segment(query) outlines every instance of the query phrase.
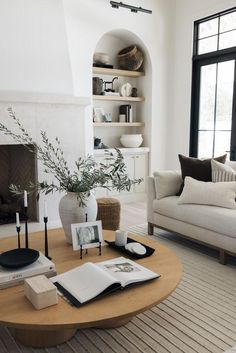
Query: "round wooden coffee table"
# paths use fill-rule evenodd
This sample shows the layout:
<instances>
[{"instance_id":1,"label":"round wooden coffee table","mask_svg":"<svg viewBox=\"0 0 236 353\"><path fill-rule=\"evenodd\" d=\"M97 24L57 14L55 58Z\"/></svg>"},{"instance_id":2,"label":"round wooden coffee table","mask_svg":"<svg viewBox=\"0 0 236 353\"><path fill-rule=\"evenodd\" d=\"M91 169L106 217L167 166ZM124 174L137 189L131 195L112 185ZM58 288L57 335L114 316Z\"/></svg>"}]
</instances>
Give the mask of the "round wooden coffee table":
<instances>
[{"instance_id":1,"label":"round wooden coffee table","mask_svg":"<svg viewBox=\"0 0 236 353\"><path fill-rule=\"evenodd\" d=\"M166 247L156 242L144 237L129 233L129 237L137 240L156 249L152 256L136 261L140 264L162 275L160 278L123 291L114 293L98 300L87 304L79 308L76 308L70 305L61 298L59 298L59 304L51 307L40 310L36 310L24 295L23 286L19 285L11 288L0 290L0 323L8 327L14 328L13 332L18 340L25 345L36 347L42 347L53 346L65 342L73 336L78 328L87 328L92 327L109 328L121 326L129 321L134 316L161 302L173 292L181 279L182 271L182 266L178 257L170 250ZM56 267L58 273L64 272L82 264L87 261L98 262L121 256L122 254L112 249L107 245L102 248L102 256L98 256L98 249L89 249L88 254L84 255L81 261L79 257L79 252L74 252L71 246L66 243L62 228L49 231L49 252ZM29 246L43 252L44 233L40 232L31 234L29 240ZM6 251L16 246L16 238L12 238L1 239L1 250ZM114 231L103 231L104 239L110 240L114 239Z\"/></svg>"}]
</instances>

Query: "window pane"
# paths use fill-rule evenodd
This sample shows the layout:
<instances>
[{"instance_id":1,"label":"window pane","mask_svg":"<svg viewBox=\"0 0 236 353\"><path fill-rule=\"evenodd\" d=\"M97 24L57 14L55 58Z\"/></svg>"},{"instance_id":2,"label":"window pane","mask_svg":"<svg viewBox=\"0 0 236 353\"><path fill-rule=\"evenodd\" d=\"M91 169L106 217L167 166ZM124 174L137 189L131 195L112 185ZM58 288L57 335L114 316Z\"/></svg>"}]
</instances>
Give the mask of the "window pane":
<instances>
[{"instance_id":1,"label":"window pane","mask_svg":"<svg viewBox=\"0 0 236 353\"><path fill-rule=\"evenodd\" d=\"M207 39L202 39L198 41L198 54L202 54L214 51L218 50L217 49L217 36L212 36L214 37L205 38Z\"/></svg>"},{"instance_id":2,"label":"window pane","mask_svg":"<svg viewBox=\"0 0 236 353\"><path fill-rule=\"evenodd\" d=\"M233 13L230 13L220 17L220 32L228 31L229 30L236 29L236 12L231 12Z\"/></svg>"},{"instance_id":3,"label":"window pane","mask_svg":"<svg viewBox=\"0 0 236 353\"><path fill-rule=\"evenodd\" d=\"M218 70L217 91L217 95L216 118L216 130L230 130L231 128L232 115L233 101L233 95L234 73L234 60L223 62L218 64Z\"/></svg>"},{"instance_id":4,"label":"window pane","mask_svg":"<svg viewBox=\"0 0 236 353\"><path fill-rule=\"evenodd\" d=\"M208 36L215 35L218 33L218 18L216 18L214 19L200 23L199 26L199 30L198 35L199 33L198 39L203 38Z\"/></svg>"},{"instance_id":5,"label":"window pane","mask_svg":"<svg viewBox=\"0 0 236 353\"><path fill-rule=\"evenodd\" d=\"M231 47L236 46L236 30L235 30L233 31L232 31L225 33L219 35L219 49L223 49Z\"/></svg>"},{"instance_id":6,"label":"window pane","mask_svg":"<svg viewBox=\"0 0 236 353\"><path fill-rule=\"evenodd\" d=\"M215 103L215 99L216 77L216 64L210 64L212 65L201 66L200 82L200 86L199 119L199 130L214 130L214 123Z\"/></svg>"},{"instance_id":7,"label":"window pane","mask_svg":"<svg viewBox=\"0 0 236 353\"><path fill-rule=\"evenodd\" d=\"M213 131L199 131L198 140L198 158L212 158L213 154Z\"/></svg>"},{"instance_id":8,"label":"window pane","mask_svg":"<svg viewBox=\"0 0 236 353\"><path fill-rule=\"evenodd\" d=\"M216 131L215 134L215 144L214 153L214 157L224 154L228 151L230 150L230 145L231 131Z\"/></svg>"}]
</instances>

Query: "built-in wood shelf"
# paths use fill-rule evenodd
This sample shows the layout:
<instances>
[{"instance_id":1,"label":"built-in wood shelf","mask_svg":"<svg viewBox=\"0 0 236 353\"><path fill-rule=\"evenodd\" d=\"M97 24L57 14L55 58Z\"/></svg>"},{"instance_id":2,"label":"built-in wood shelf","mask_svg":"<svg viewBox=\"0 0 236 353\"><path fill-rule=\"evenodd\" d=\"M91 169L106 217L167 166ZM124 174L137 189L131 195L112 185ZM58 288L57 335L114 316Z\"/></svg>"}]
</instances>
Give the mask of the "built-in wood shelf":
<instances>
[{"instance_id":1,"label":"built-in wood shelf","mask_svg":"<svg viewBox=\"0 0 236 353\"><path fill-rule=\"evenodd\" d=\"M144 72L136 71L123 70L117 69L113 69L97 67L93 67L93 74L110 75L115 76L119 76L135 78L144 76L145 74Z\"/></svg>"},{"instance_id":2,"label":"built-in wood shelf","mask_svg":"<svg viewBox=\"0 0 236 353\"><path fill-rule=\"evenodd\" d=\"M130 97L116 96L98 95L93 95L93 99L95 100L112 101L117 101L134 102L141 102L145 100L145 98L143 97Z\"/></svg>"},{"instance_id":3,"label":"built-in wood shelf","mask_svg":"<svg viewBox=\"0 0 236 353\"><path fill-rule=\"evenodd\" d=\"M133 122L127 123L123 122L125 123L115 122L103 122L99 123L94 123L92 124L96 127L142 127L146 124L143 122Z\"/></svg>"}]
</instances>

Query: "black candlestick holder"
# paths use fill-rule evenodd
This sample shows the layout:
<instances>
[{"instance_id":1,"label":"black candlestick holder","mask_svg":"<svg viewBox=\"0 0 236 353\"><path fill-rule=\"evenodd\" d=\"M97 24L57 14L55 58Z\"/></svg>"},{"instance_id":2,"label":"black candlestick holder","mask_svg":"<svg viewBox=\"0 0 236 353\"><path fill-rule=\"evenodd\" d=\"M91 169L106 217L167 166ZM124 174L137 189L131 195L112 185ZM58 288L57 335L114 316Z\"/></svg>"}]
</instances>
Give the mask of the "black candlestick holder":
<instances>
[{"instance_id":1,"label":"black candlestick holder","mask_svg":"<svg viewBox=\"0 0 236 353\"><path fill-rule=\"evenodd\" d=\"M29 247L28 240L28 218L27 211L28 207L24 207L25 223L25 248L28 248Z\"/></svg>"},{"instance_id":2,"label":"black candlestick holder","mask_svg":"<svg viewBox=\"0 0 236 353\"><path fill-rule=\"evenodd\" d=\"M45 231L45 255L49 260L53 259L49 256L48 251L48 242L47 227L48 217L44 217Z\"/></svg>"},{"instance_id":3,"label":"black candlestick holder","mask_svg":"<svg viewBox=\"0 0 236 353\"><path fill-rule=\"evenodd\" d=\"M18 237L18 248L21 248L20 241L20 231L21 227L20 226L16 226L16 229Z\"/></svg>"}]
</instances>

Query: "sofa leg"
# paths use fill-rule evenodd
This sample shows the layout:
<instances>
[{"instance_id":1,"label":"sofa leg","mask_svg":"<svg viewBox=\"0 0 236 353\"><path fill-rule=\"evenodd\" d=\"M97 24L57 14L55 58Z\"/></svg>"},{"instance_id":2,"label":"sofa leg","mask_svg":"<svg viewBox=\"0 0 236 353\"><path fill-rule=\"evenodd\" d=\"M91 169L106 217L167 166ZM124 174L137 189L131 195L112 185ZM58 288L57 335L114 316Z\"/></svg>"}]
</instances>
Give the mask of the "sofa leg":
<instances>
[{"instance_id":1,"label":"sofa leg","mask_svg":"<svg viewBox=\"0 0 236 353\"><path fill-rule=\"evenodd\" d=\"M149 235L153 235L154 233L154 227L152 223L148 222L148 233Z\"/></svg>"},{"instance_id":2,"label":"sofa leg","mask_svg":"<svg viewBox=\"0 0 236 353\"><path fill-rule=\"evenodd\" d=\"M220 264L225 265L226 265L227 261L227 256L226 252L222 249L220 249L219 256L219 260Z\"/></svg>"}]
</instances>

